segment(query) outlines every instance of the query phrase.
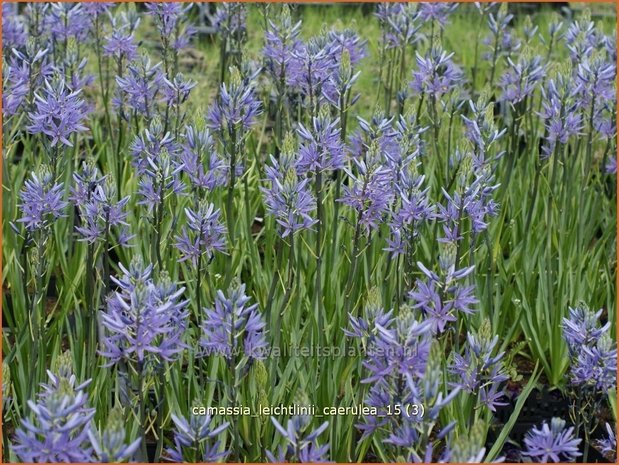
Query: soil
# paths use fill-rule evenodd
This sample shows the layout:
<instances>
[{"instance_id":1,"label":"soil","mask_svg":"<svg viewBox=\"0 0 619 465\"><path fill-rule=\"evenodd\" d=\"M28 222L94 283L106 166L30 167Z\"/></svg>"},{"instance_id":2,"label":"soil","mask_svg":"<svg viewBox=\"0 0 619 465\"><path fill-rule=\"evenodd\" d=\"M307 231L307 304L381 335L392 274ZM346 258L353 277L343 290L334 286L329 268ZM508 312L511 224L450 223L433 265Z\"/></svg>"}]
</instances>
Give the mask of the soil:
<instances>
[{"instance_id":1,"label":"soil","mask_svg":"<svg viewBox=\"0 0 619 465\"><path fill-rule=\"evenodd\" d=\"M501 455L505 457L506 462L520 461L520 449L514 444L522 444L525 436L534 427L540 427L544 421L549 421L554 417L559 417L570 423L570 406L572 401L557 389L551 390L543 383L541 388L533 390L524 405L517 421L510 433L509 437L512 442L505 445ZM491 428L486 447L492 447L494 441L498 436L514 410L517 397L514 397L508 405L498 408L495 417L496 423ZM604 436L604 427L600 426L593 433L590 441L589 454L587 462L592 463L597 462L602 463L611 462L594 447L595 440L600 439ZM598 416L599 424L603 426L605 422L612 422L612 417L607 408L603 408ZM584 443L584 431L580 436Z\"/></svg>"}]
</instances>

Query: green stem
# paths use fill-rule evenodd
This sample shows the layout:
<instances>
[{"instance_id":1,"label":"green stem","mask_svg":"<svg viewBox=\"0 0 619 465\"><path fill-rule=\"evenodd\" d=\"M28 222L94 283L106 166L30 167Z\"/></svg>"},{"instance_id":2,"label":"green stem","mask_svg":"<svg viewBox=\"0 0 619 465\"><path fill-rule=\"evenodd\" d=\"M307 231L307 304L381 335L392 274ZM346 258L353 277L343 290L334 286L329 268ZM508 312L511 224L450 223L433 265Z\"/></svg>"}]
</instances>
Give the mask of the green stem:
<instances>
[{"instance_id":1,"label":"green stem","mask_svg":"<svg viewBox=\"0 0 619 465\"><path fill-rule=\"evenodd\" d=\"M316 269L315 288L313 296L314 302L315 317L318 327L318 337L322 337L323 331L322 298L322 261L323 263L322 250L324 216L322 192L322 173L319 169L316 174L316 179L317 219L318 221L316 225L316 254L317 258L316 265Z\"/></svg>"},{"instance_id":2,"label":"green stem","mask_svg":"<svg viewBox=\"0 0 619 465\"><path fill-rule=\"evenodd\" d=\"M165 379L165 371L163 365L159 370L159 396L157 408L157 423L158 433L157 444L154 459L154 463L159 463L162 453L163 449L164 435L163 420L164 416L165 394L165 388L166 384Z\"/></svg>"},{"instance_id":3,"label":"green stem","mask_svg":"<svg viewBox=\"0 0 619 465\"><path fill-rule=\"evenodd\" d=\"M145 385L144 381L143 364L142 362L138 362L138 377L139 381L138 402L138 407L139 425L140 435L142 439L140 444L142 457L143 461L146 462L148 461L148 456L146 446L146 430L145 425L146 415L146 411L144 399L144 389Z\"/></svg>"},{"instance_id":4,"label":"green stem","mask_svg":"<svg viewBox=\"0 0 619 465\"><path fill-rule=\"evenodd\" d=\"M281 332L280 331L281 323L281 319L283 318L284 312L291 298L294 286L295 266L295 251L294 234L290 234L290 250L288 272L288 281L285 296L280 309L277 315L277 321L276 325L277 333Z\"/></svg>"},{"instance_id":5,"label":"green stem","mask_svg":"<svg viewBox=\"0 0 619 465\"><path fill-rule=\"evenodd\" d=\"M40 359L44 357L42 340L44 336L42 334L42 328L44 321L44 309L41 305L44 296L42 291L43 285L44 261L44 249L43 232L39 231L37 234L36 245L37 266L35 272L35 288L33 297L31 303L31 308L29 314L31 328L32 352L30 360L30 383L28 383L28 398L32 398L34 387L38 385L37 366L45 365Z\"/></svg>"},{"instance_id":6,"label":"green stem","mask_svg":"<svg viewBox=\"0 0 619 465\"><path fill-rule=\"evenodd\" d=\"M490 79L490 88L492 89L493 87L497 62L499 49L498 45L499 41L500 34L497 30L497 32L495 36L495 40L492 61L492 65Z\"/></svg>"},{"instance_id":7,"label":"green stem","mask_svg":"<svg viewBox=\"0 0 619 465\"><path fill-rule=\"evenodd\" d=\"M589 130L587 138L586 165L585 173L585 177L582 184L582 188L584 188L588 182L593 161L592 158L593 134L593 126L595 110L595 96L591 96L591 103L589 121ZM594 79L597 80L597 75Z\"/></svg>"},{"instance_id":8,"label":"green stem","mask_svg":"<svg viewBox=\"0 0 619 465\"><path fill-rule=\"evenodd\" d=\"M281 263L281 252L283 241L277 236L274 255L276 263L274 268L271 282L267 298L265 308L265 312L267 325L268 327L270 322L273 318L272 311L271 311L276 288L278 279L279 271Z\"/></svg>"},{"instance_id":9,"label":"green stem","mask_svg":"<svg viewBox=\"0 0 619 465\"><path fill-rule=\"evenodd\" d=\"M359 249L361 229L362 212L359 212L354 234L352 254L351 261L352 259L352 267L347 282L345 300L345 306L346 310L344 315L347 315L350 311L352 303L352 293L354 286L354 279L357 273Z\"/></svg>"},{"instance_id":10,"label":"green stem","mask_svg":"<svg viewBox=\"0 0 619 465\"><path fill-rule=\"evenodd\" d=\"M481 34L483 20L485 15L482 13L479 21L476 34L474 54L474 64L472 72L472 85L474 89L475 87L478 64L478 58L480 38L480 32Z\"/></svg>"},{"instance_id":11,"label":"green stem","mask_svg":"<svg viewBox=\"0 0 619 465\"><path fill-rule=\"evenodd\" d=\"M227 262L226 282L229 283L232 277L232 271L233 251L236 245L235 242L233 201L235 182L236 184L236 144L236 131L232 130L232 136L229 143L233 144L230 156L229 180L226 201L226 215L229 239L230 241L230 252L231 256Z\"/></svg>"},{"instance_id":12,"label":"green stem","mask_svg":"<svg viewBox=\"0 0 619 465\"><path fill-rule=\"evenodd\" d=\"M93 291L94 283L94 275L95 271L94 266L94 244L89 243L87 252L86 275L86 293L85 297L87 302L87 319L89 331L87 334L90 360L94 360L95 356L96 348L93 343L95 339L96 326L94 304L94 289ZM86 369L90 371L91 366L89 364Z\"/></svg>"},{"instance_id":13,"label":"green stem","mask_svg":"<svg viewBox=\"0 0 619 465\"><path fill-rule=\"evenodd\" d=\"M198 257L197 269L196 286L196 305L197 311L196 315L197 319L197 326L200 327L201 325L201 316L202 312L201 299L201 293L202 295L201 289L202 267L202 253ZM200 235L202 232L200 230Z\"/></svg>"}]
</instances>

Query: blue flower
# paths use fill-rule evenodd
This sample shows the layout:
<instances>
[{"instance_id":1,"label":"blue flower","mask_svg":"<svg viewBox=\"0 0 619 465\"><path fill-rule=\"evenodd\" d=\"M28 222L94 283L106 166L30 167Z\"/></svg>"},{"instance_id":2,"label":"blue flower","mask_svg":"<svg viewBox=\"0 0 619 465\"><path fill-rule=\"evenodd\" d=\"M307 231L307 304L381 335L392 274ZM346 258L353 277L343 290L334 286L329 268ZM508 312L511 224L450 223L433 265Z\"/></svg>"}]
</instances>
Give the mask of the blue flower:
<instances>
[{"instance_id":1,"label":"blue flower","mask_svg":"<svg viewBox=\"0 0 619 465\"><path fill-rule=\"evenodd\" d=\"M271 155L271 164L266 167L267 180L271 183L269 188L261 188L268 212L274 216L279 226L278 231L282 238L301 230L310 228L318 221L311 216L316 209L316 201L309 187L310 178L303 179L298 176L295 168L296 154L297 150L292 136L287 136L284 140L282 151L278 160Z\"/></svg>"},{"instance_id":2,"label":"blue flower","mask_svg":"<svg viewBox=\"0 0 619 465\"><path fill-rule=\"evenodd\" d=\"M382 164L382 159L377 142L374 143L367 153L365 160L353 158L352 162L356 169L354 173L350 168L343 168L350 179L350 184L343 187L343 194L341 198L336 200L357 210L359 224L363 226L368 232L379 227L388 212L394 196L391 171Z\"/></svg>"},{"instance_id":3,"label":"blue flower","mask_svg":"<svg viewBox=\"0 0 619 465\"><path fill-rule=\"evenodd\" d=\"M224 423L217 427L212 426L212 419L210 415L197 415L191 414L189 421L182 417L172 414L172 420L175 426L174 431L174 443L175 447L166 449L167 459L174 462L183 462L188 461L188 451L201 452L196 459L202 462L212 463L226 457L230 452L226 450L220 451L221 440L211 441L225 431L229 424L228 422Z\"/></svg>"},{"instance_id":4,"label":"blue flower","mask_svg":"<svg viewBox=\"0 0 619 465\"><path fill-rule=\"evenodd\" d=\"M550 426L545 422L542 425L541 429L534 427L528 432L524 440L525 448L523 452L525 460L536 462L545 463L551 461L556 463L561 462L572 462L581 455L578 449L581 439L573 437L574 427L565 428L566 422L559 418L552 418Z\"/></svg>"},{"instance_id":5,"label":"blue flower","mask_svg":"<svg viewBox=\"0 0 619 465\"><path fill-rule=\"evenodd\" d=\"M425 94L438 98L463 84L464 78L464 74L458 66L452 61L453 53L449 54L438 47L433 47L424 57L418 53L416 55L417 68L413 73L413 79L410 86L416 94Z\"/></svg>"},{"instance_id":6,"label":"blue flower","mask_svg":"<svg viewBox=\"0 0 619 465\"><path fill-rule=\"evenodd\" d=\"M288 421L286 429L275 418L270 417L276 429L286 442L286 446L281 446L276 455L269 451L265 451L269 461L275 463L291 462L308 463L319 463L329 461L327 456L329 449L329 445L320 446L317 441L318 437L327 429L329 422L322 423L318 428L308 434L304 434L308 427L310 422L310 417L300 416L295 416Z\"/></svg>"},{"instance_id":7,"label":"blue flower","mask_svg":"<svg viewBox=\"0 0 619 465\"><path fill-rule=\"evenodd\" d=\"M113 183L110 178L106 178L105 181L96 185L92 191L88 193L87 199L82 202L76 203L80 213L83 223L81 226L76 226L76 230L80 235L82 240L92 243L105 240L107 235L111 233L111 228L119 227L120 231L118 239L119 245L127 246L129 240L132 236L128 233L127 213L125 207L129 200L129 195L115 202L116 192Z\"/></svg>"},{"instance_id":8,"label":"blue flower","mask_svg":"<svg viewBox=\"0 0 619 465\"><path fill-rule=\"evenodd\" d=\"M49 384L42 384L43 390L39 395L38 401L28 401L28 405L33 414L32 419L24 418L20 427L16 432L16 439L13 450L22 462L92 462L92 448L88 437L89 425L95 414L95 410L87 407L88 397L85 390L91 380L76 386L75 376L57 376L48 371Z\"/></svg>"},{"instance_id":9,"label":"blue flower","mask_svg":"<svg viewBox=\"0 0 619 465\"><path fill-rule=\"evenodd\" d=\"M122 411L119 407L114 407L110 412L105 427L101 433L97 431L93 427L87 432L94 451L94 459L99 462L109 463L120 462L131 460L139 447L141 442L141 437L128 444L126 442L126 437L125 420Z\"/></svg>"},{"instance_id":10,"label":"blue flower","mask_svg":"<svg viewBox=\"0 0 619 465\"><path fill-rule=\"evenodd\" d=\"M546 87L542 89L542 111L540 115L545 123L547 134L546 139L542 148L542 157L547 158L552 155L558 141L562 144L567 143L570 137L580 134L583 126L581 113L577 111L578 107L575 98L576 86L571 77L559 73L555 79L550 79Z\"/></svg>"},{"instance_id":11,"label":"blue flower","mask_svg":"<svg viewBox=\"0 0 619 465\"><path fill-rule=\"evenodd\" d=\"M546 67L542 62L541 56L536 56L530 57L525 54L521 54L515 63L510 57L507 60L509 66L499 81L499 86L503 89L502 99L515 104L522 101L533 93L538 83L540 83L545 75Z\"/></svg>"},{"instance_id":12,"label":"blue flower","mask_svg":"<svg viewBox=\"0 0 619 465\"><path fill-rule=\"evenodd\" d=\"M149 57L143 56L141 60L128 66L126 76L117 76L116 81L121 96L116 96L113 103L117 107L122 108L125 103L136 113L144 116L148 119L152 118L154 114L154 109L158 101L158 97L161 89L164 83L164 77L160 63L152 65Z\"/></svg>"},{"instance_id":13,"label":"blue flower","mask_svg":"<svg viewBox=\"0 0 619 465\"><path fill-rule=\"evenodd\" d=\"M70 37L82 42L86 40L90 29L90 22L82 3L52 3L48 13L44 21L54 39L61 42L66 42Z\"/></svg>"},{"instance_id":14,"label":"blue flower","mask_svg":"<svg viewBox=\"0 0 619 465\"><path fill-rule=\"evenodd\" d=\"M441 2L432 3L428 2L419 3L419 7L418 18L425 22L436 21L436 22L442 30L447 23L449 15L456 9L458 5L457 3Z\"/></svg>"},{"instance_id":15,"label":"blue flower","mask_svg":"<svg viewBox=\"0 0 619 465\"><path fill-rule=\"evenodd\" d=\"M104 55L114 57L119 60L130 62L137 58L137 45L135 42L134 34L126 30L128 26L126 23L113 29L109 37L106 38L106 42L103 46Z\"/></svg>"},{"instance_id":16,"label":"blue flower","mask_svg":"<svg viewBox=\"0 0 619 465\"><path fill-rule=\"evenodd\" d=\"M312 119L312 128L307 128L299 123L298 133L301 138L301 145L296 165L297 172L300 174L324 172L342 168L344 163L344 148L340 137L339 120L337 119L333 120L326 115L321 115Z\"/></svg>"},{"instance_id":17,"label":"blue flower","mask_svg":"<svg viewBox=\"0 0 619 465\"><path fill-rule=\"evenodd\" d=\"M601 439L597 440L596 443L600 450L602 454L609 458L613 461L616 460L617 450L616 434L615 433L612 426L607 422L605 425L608 437Z\"/></svg>"},{"instance_id":18,"label":"blue flower","mask_svg":"<svg viewBox=\"0 0 619 465\"><path fill-rule=\"evenodd\" d=\"M590 387L603 392L616 386L616 374L617 352L616 342L610 338L610 321L601 327L599 321L602 311L594 312L588 309L585 305L581 304L575 308L570 308L568 318L564 318L562 324L563 336L568 345L571 362L570 374L572 383L577 386Z\"/></svg>"},{"instance_id":19,"label":"blue flower","mask_svg":"<svg viewBox=\"0 0 619 465\"><path fill-rule=\"evenodd\" d=\"M112 281L118 286L119 290L112 293L107 300L107 309L101 315L103 325L107 333L103 340L103 347L100 353L109 360L109 365L123 360L143 367L149 363L156 364L163 360L170 361L176 359L185 346L182 340L187 324L188 313L185 308L188 302L180 300L186 288L177 288L176 284L170 281L166 273L162 273L158 283L152 279L152 265L144 266L139 259L133 261L129 269L118 263L123 276L118 278L112 277Z\"/></svg>"},{"instance_id":20,"label":"blue flower","mask_svg":"<svg viewBox=\"0 0 619 465\"><path fill-rule=\"evenodd\" d=\"M498 342L498 336L490 337L490 322L485 321L479 331L467 333L467 343L463 356L456 352L453 353L453 361L449 369L455 376L453 384L470 393L479 394L481 403L486 406L490 411L495 412L497 406L508 405L501 401L505 393L500 390L500 385L509 379L502 362L504 352L496 353L496 349Z\"/></svg>"},{"instance_id":21,"label":"blue flower","mask_svg":"<svg viewBox=\"0 0 619 465\"><path fill-rule=\"evenodd\" d=\"M378 17L382 32L382 39L388 48L402 47L416 43L420 39L417 33L421 27L419 15L418 5L411 3L398 3L381 3L377 5L376 17Z\"/></svg>"},{"instance_id":22,"label":"blue flower","mask_svg":"<svg viewBox=\"0 0 619 465\"><path fill-rule=\"evenodd\" d=\"M213 203L201 202L197 210L189 208L185 208L185 212L187 219L187 223L182 229L181 234L177 236L175 245L181 254L180 262L188 260L191 260L195 267L198 263L198 259L202 256L212 257L215 251L224 251L226 246L225 243L225 236L226 228L221 223L219 219L220 215L220 209L215 209Z\"/></svg>"},{"instance_id":23,"label":"blue flower","mask_svg":"<svg viewBox=\"0 0 619 465\"><path fill-rule=\"evenodd\" d=\"M23 215L17 221L25 224L26 229L32 232L48 228L59 218L66 216L65 210L68 204L63 199L63 183L54 183L54 177L48 169L42 168L31 174L31 178L26 180L20 195L21 202L18 205Z\"/></svg>"},{"instance_id":24,"label":"blue flower","mask_svg":"<svg viewBox=\"0 0 619 465\"><path fill-rule=\"evenodd\" d=\"M293 85L298 77L299 68L298 59L294 57L301 51L302 43L298 38L301 31L301 21L293 23L288 6L284 5L281 15L278 15L276 23L269 18L265 35L265 45L263 49L263 53L265 57L265 71L268 72L278 92L283 92L281 85L289 86Z\"/></svg>"},{"instance_id":25,"label":"blue flower","mask_svg":"<svg viewBox=\"0 0 619 465\"><path fill-rule=\"evenodd\" d=\"M239 355L254 359L265 359L268 346L265 336L265 323L261 314L258 310L258 304L248 305L250 298L245 293L245 283L238 286L234 285L229 291L229 298L219 289L216 294L215 307L211 309L205 308L205 316L202 326L202 336L200 343L207 355L214 354L222 355L229 360L237 360Z\"/></svg>"},{"instance_id":26,"label":"blue flower","mask_svg":"<svg viewBox=\"0 0 619 465\"><path fill-rule=\"evenodd\" d=\"M88 112L86 104L80 97L81 90L71 91L62 79L54 83L46 80L42 95L38 93L35 94L35 110L29 114L31 124L27 129L33 134L43 134L51 139L50 144L53 147L60 143L70 147L74 146L70 139L73 134L88 130L83 124Z\"/></svg>"},{"instance_id":27,"label":"blue flower","mask_svg":"<svg viewBox=\"0 0 619 465\"><path fill-rule=\"evenodd\" d=\"M244 35L246 31L247 15L247 8L243 3L233 2L223 2L218 4L214 15L213 16L212 24L218 33L228 36L239 36Z\"/></svg>"},{"instance_id":28,"label":"blue flower","mask_svg":"<svg viewBox=\"0 0 619 465\"><path fill-rule=\"evenodd\" d=\"M11 50L14 48L20 48L26 45L27 35L25 26L18 14L17 4L9 3L2 3L2 42L4 50Z\"/></svg>"},{"instance_id":29,"label":"blue flower","mask_svg":"<svg viewBox=\"0 0 619 465\"><path fill-rule=\"evenodd\" d=\"M207 118L210 129L217 131L221 131L231 134L238 131L238 139L242 138L243 134L251 128L254 123L256 118L261 112L261 104L259 99L257 98L252 77L242 79L238 75L237 78L231 80L230 84L222 83L219 94L216 100L209 110Z\"/></svg>"},{"instance_id":30,"label":"blue flower","mask_svg":"<svg viewBox=\"0 0 619 465\"><path fill-rule=\"evenodd\" d=\"M218 187L225 185L227 177L227 169L224 163L216 149L213 137L208 129L202 129L192 126L187 126L185 130L184 141L179 156L179 160L182 164L184 173L188 176L192 187L203 190L211 191Z\"/></svg>"},{"instance_id":31,"label":"blue flower","mask_svg":"<svg viewBox=\"0 0 619 465\"><path fill-rule=\"evenodd\" d=\"M416 288L408 294L413 302L413 308L420 309L431 324L433 333L442 333L450 322L456 321L458 313L472 314L474 311L473 306L479 302L474 295L474 286L465 286L458 282L473 272L474 266L461 269L455 269L454 256L448 258L441 256L441 271L440 275L429 270L419 262L417 264L424 275L424 279L416 279ZM453 250L456 246L452 243L447 243L448 247ZM453 255L449 253L445 255Z\"/></svg>"},{"instance_id":32,"label":"blue flower","mask_svg":"<svg viewBox=\"0 0 619 465\"><path fill-rule=\"evenodd\" d=\"M192 7L191 3L184 5L180 3L170 2L147 2L145 5L148 12L154 19L157 27L162 36L168 36L174 39L171 44L172 48L178 51L188 45L191 38L195 34L195 29L190 26L181 29L181 24L184 18Z\"/></svg>"}]
</instances>

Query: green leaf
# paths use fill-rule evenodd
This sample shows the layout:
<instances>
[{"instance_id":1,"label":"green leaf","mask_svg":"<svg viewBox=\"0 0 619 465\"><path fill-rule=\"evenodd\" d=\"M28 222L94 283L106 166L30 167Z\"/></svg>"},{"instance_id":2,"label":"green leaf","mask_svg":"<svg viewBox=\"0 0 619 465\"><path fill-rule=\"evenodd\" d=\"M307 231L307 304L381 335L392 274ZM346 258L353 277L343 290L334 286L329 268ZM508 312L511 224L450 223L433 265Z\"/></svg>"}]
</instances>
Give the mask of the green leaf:
<instances>
[{"instance_id":1,"label":"green leaf","mask_svg":"<svg viewBox=\"0 0 619 465\"><path fill-rule=\"evenodd\" d=\"M534 388L539 377L540 373L538 373L538 363L536 365L530 379L518 397L514 410L498 437L490 451L488 453L484 461L487 462L491 462L497 458L507 440L510 433L518 418L523 407L531 392Z\"/></svg>"}]
</instances>

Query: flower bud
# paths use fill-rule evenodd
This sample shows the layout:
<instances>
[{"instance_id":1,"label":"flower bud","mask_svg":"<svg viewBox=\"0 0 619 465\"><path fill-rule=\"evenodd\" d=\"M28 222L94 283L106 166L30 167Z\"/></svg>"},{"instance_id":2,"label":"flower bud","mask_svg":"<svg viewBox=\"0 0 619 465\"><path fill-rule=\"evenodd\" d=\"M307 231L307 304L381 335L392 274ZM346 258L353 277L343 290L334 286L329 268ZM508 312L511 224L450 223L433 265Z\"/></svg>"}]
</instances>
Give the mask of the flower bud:
<instances>
[{"instance_id":1,"label":"flower bud","mask_svg":"<svg viewBox=\"0 0 619 465\"><path fill-rule=\"evenodd\" d=\"M261 360L256 360L253 365L253 370L256 382L260 389L266 389L268 385L268 373L264 364Z\"/></svg>"},{"instance_id":2,"label":"flower bud","mask_svg":"<svg viewBox=\"0 0 619 465\"><path fill-rule=\"evenodd\" d=\"M66 350L66 351L59 355L56 361L56 373L61 377L69 379L73 374L73 358L70 350Z\"/></svg>"},{"instance_id":3,"label":"flower bud","mask_svg":"<svg viewBox=\"0 0 619 465\"><path fill-rule=\"evenodd\" d=\"M439 243L439 251L440 249L439 262L440 266L443 271L446 271L455 266L455 262L457 253L457 247L456 243L449 241L451 242L443 242Z\"/></svg>"},{"instance_id":4,"label":"flower bud","mask_svg":"<svg viewBox=\"0 0 619 465\"><path fill-rule=\"evenodd\" d=\"M232 66L229 71L230 75L230 87L233 88L237 88L241 87L242 83L242 78L239 70L236 66Z\"/></svg>"}]
</instances>

